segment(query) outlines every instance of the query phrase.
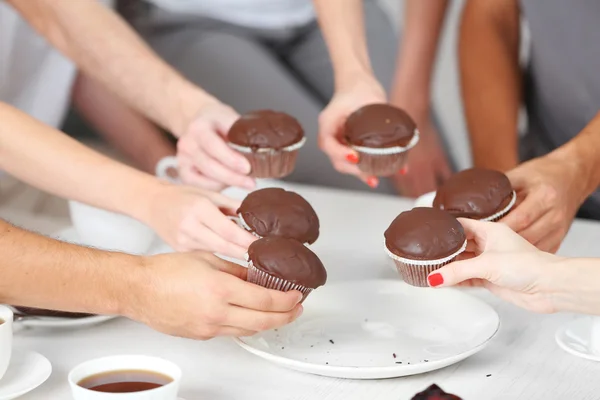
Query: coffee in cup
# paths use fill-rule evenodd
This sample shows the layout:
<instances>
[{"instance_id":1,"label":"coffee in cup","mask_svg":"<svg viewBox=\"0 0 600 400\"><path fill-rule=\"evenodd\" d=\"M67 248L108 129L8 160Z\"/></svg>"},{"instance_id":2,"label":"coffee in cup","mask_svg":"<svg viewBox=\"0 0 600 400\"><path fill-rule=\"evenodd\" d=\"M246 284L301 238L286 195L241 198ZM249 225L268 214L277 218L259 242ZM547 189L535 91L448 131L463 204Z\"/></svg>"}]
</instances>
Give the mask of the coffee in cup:
<instances>
[{"instance_id":1,"label":"coffee in cup","mask_svg":"<svg viewBox=\"0 0 600 400\"><path fill-rule=\"evenodd\" d=\"M108 393L127 393L140 392L155 389L173 382L173 378L166 375L151 371L141 370L123 370L119 371L112 371L98 374L85 378L78 383L79 386L94 391Z\"/></svg>"}]
</instances>

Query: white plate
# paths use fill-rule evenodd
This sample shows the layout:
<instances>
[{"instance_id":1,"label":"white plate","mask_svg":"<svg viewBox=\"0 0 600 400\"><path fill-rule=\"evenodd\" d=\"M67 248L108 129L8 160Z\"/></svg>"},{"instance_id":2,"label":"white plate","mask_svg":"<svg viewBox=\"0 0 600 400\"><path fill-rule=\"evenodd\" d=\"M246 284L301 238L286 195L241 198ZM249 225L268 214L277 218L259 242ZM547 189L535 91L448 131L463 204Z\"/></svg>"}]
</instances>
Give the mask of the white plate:
<instances>
[{"instance_id":1,"label":"white plate","mask_svg":"<svg viewBox=\"0 0 600 400\"><path fill-rule=\"evenodd\" d=\"M48 359L36 352L24 351L15 351L13 355L8 369L5 375L0 381L0 400L10 400L22 396L38 387L46 381L52 372L52 367Z\"/></svg>"},{"instance_id":2,"label":"white plate","mask_svg":"<svg viewBox=\"0 0 600 400\"><path fill-rule=\"evenodd\" d=\"M414 207L432 207L434 199L435 199L436 193L437 192L433 191L425 194L417 198L415 201Z\"/></svg>"},{"instance_id":3,"label":"white plate","mask_svg":"<svg viewBox=\"0 0 600 400\"><path fill-rule=\"evenodd\" d=\"M556 341L561 348L567 352L575 356L589 360L600 362L600 355L592 350L590 338L593 328L593 317L581 317L567 323L558 330L555 336Z\"/></svg>"},{"instance_id":4,"label":"white plate","mask_svg":"<svg viewBox=\"0 0 600 400\"><path fill-rule=\"evenodd\" d=\"M90 316L92 317L78 318L68 318L42 317L28 318L21 321L17 321L16 325L33 328L73 328L90 326L99 324L115 318L117 316ZM80 239L74 227L68 227L49 236L64 241L84 245Z\"/></svg>"},{"instance_id":5,"label":"white plate","mask_svg":"<svg viewBox=\"0 0 600 400\"><path fill-rule=\"evenodd\" d=\"M237 343L250 352L274 363L299 371L325 376L355 379L380 379L412 375L439 369L455 363L481 350L496 333L499 326L499 317L493 308L478 299L454 289L415 288L397 280L374 280L368 281L330 284L313 292L304 303L305 313L295 322L276 331L265 332L252 337L235 339Z\"/></svg>"}]
</instances>

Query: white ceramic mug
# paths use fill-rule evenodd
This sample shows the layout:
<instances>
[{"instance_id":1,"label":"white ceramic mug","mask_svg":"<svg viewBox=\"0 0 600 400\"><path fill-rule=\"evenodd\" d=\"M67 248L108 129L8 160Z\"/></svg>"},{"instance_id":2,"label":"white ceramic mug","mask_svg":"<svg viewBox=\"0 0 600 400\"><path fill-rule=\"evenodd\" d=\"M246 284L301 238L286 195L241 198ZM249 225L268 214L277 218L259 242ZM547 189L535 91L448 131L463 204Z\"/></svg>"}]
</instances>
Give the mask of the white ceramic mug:
<instances>
[{"instance_id":1,"label":"white ceramic mug","mask_svg":"<svg viewBox=\"0 0 600 400\"><path fill-rule=\"evenodd\" d=\"M177 400L182 371L176 364L160 358L140 355L122 355L96 359L81 364L74 368L69 374L68 378L74 400ZM139 392L123 393L113 393L97 392L78 386L81 381L94 375L111 372L126 371L132 371L132 370L153 372L170 377L172 382L154 389Z\"/></svg>"},{"instance_id":2,"label":"white ceramic mug","mask_svg":"<svg viewBox=\"0 0 600 400\"><path fill-rule=\"evenodd\" d=\"M180 184L181 180L177 177L173 177L169 172L170 170L174 170L178 171L178 162L176 157L172 156L168 156L161 159L157 164L155 170L155 175L159 178L175 184Z\"/></svg>"},{"instance_id":3,"label":"white ceramic mug","mask_svg":"<svg viewBox=\"0 0 600 400\"><path fill-rule=\"evenodd\" d=\"M90 246L101 249L125 252L132 254L144 254L148 252L156 237L155 233L146 225L130 217L98 208L74 201L69 201L70 216L73 224L81 240L81 244Z\"/></svg>"},{"instance_id":4,"label":"white ceramic mug","mask_svg":"<svg viewBox=\"0 0 600 400\"><path fill-rule=\"evenodd\" d=\"M9 365L12 353L13 329L13 311L8 307L0 304L0 318L3 322L0 325L0 379L3 377Z\"/></svg>"}]
</instances>

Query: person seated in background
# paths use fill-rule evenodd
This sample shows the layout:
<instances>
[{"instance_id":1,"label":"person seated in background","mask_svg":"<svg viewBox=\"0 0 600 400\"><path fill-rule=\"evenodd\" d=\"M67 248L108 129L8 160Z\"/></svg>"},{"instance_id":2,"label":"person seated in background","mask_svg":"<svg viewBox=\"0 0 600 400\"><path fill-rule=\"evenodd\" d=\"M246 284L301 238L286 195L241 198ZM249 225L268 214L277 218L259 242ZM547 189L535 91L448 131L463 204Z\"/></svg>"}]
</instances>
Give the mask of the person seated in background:
<instances>
[{"instance_id":1,"label":"person seated in background","mask_svg":"<svg viewBox=\"0 0 600 400\"><path fill-rule=\"evenodd\" d=\"M167 0L120 1L121 10L156 52L193 82L206 89L224 103L240 112L269 108L286 112L298 118L308 134L320 132L320 138L311 137L300 153L295 171L288 179L298 182L350 189L369 188L351 177L335 173L327 159L327 154L339 172L358 176L371 187L383 192L417 196L435 189L438 183L448 177L451 170L431 110L431 81L439 37L447 4L446 0L431 1L407 0L406 21L400 56L396 57L398 45L391 21L375 0L287 0L283 1L197 0L178 2ZM390 102L408 111L417 122L422 134L420 145L410 152L407 173L379 182L377 178L358 173L356 154L337 141L340 125L351 112L368 103L388 101L385 89L391 89ZM184 138L179 142L180 175L186 183L205 186L207 177L225 186L246 184L245 171L233 167L239 161L226 152L214 152L208 147L228 133L223 129L217 132L206 130L203 144ZM230 109L217 106L211 110L223 128L229 127ZM318 150L319 141L326 155ZM334 50L329 56L327 47Z\"/></svg>"},{"instance_id":2,"label":"person seated in background","mask_svg":"<svg viewBox=\"0 0 600 400\"><path fill-rule=\"evenodd\" d=\"M576 215L596 220L600 219L600 157L600 81L597 70L600 63L600 30L596 27L600 9L600 3L581 0L566 2L559 0L540 1L532 0L467 0L460 29L460 71L467 123L475 166L505 171L517 193L519 205L502 221L543 251L556 252ZM526 19L531 36L531 58L525 69L521 69L519 63L520 30L522 17ZM526 105L527 123L526 135L520 139L518 129L519 111L522 103Z\"/></svg>"},{"instance_id":3,"label":"person seated in background","mask_svg":"<svg viewBox=\"0 0 600 400\"><path fill-rule=\"evenodd\" d=\"M539 313L573 312L600 316L600 258L565 258L541 251L503 224L465 219L459 219L466 232L468 242L467 251L460 256L467 259L453 262L430 274L428 278L431 287L446 287L455 285L481 287L485 288L497 296L522 308Z\"/></svg>"}]
</instances>

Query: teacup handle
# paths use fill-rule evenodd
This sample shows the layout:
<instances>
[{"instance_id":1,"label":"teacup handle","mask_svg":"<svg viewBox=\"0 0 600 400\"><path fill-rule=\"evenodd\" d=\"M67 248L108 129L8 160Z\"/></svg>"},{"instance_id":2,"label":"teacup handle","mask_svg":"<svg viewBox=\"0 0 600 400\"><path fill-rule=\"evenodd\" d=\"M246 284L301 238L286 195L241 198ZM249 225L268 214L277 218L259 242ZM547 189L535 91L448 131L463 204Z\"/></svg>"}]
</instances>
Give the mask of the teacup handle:
<instances>
[{"instance_id":1,"label":"teacup handle","mask_svg":"<svg viewBox=\"0 0 600 400\"><path fill-rule=\"evenodd\" d=\"M174 177L168 173L171 170L178 170L178 162L176 157L172 156L167 156L169 157L165 157L158 162L155 169L155 173L158 178L166 180L172 183L177 184L181 183L180 177Z\"/></svg>"}]
</instances>

